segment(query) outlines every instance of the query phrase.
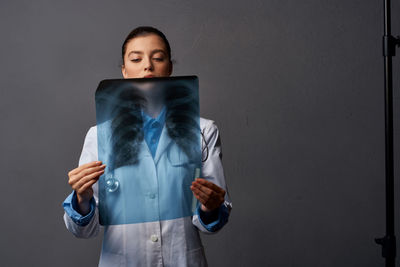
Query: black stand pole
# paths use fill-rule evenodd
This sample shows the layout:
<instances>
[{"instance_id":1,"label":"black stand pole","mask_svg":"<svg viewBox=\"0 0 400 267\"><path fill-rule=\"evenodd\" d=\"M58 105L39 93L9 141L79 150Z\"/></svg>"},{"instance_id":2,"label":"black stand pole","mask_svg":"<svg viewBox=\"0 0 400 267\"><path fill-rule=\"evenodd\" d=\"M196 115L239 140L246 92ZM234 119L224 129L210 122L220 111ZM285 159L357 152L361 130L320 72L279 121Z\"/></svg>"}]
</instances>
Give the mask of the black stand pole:
<instances>
[{"instance_id":1,"label":"black stand pole","mask_svg":"<svg viewBox=\"0 0 400 267\"><path fill-rule=\"evenodd\" d=\"M394 221L394 171L393 148L393 112L392 69L392 57L395 56L396 45L400 45L400 38L394 38L391 34L391 25L390 0L384 0L384 25L383 48L384 64L385 86L385 163L386 185L386 235L382 238L376 238L375 241L382 246L382 255L386 261L386 267L395 267L396 249L396 243Z\"/></svg>"}]
</instances>

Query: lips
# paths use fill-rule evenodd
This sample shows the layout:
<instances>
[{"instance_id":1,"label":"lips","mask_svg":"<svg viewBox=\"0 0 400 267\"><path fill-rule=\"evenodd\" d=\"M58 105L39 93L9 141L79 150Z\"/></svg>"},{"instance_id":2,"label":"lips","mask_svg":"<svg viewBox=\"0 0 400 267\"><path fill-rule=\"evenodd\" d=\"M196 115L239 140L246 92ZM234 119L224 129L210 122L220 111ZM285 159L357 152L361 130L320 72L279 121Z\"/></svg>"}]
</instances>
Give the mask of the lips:
<instances>
[{"instance_id":1,"label":"lips","mask_svg":"<svg viewBox=\"0 0 400 267\"><path fill-rule=\"evenodd\" d=\"M146 75L142 78L152 78L156 76L153 75Z\"/></svg>"}]
</instances>

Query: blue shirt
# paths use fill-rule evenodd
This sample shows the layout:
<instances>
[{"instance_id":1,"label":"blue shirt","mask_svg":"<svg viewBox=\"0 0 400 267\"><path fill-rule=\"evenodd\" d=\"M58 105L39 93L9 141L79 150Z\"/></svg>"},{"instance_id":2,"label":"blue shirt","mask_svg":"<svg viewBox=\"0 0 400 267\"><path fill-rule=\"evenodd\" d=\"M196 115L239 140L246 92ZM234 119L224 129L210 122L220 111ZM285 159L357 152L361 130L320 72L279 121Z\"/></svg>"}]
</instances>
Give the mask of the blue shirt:
<instances>
[{"instance_id":1,"label":"blue shirt","mask_svg":"<svg viewBox=\"0 0 400 267\"><path fill-rule=\"evenodd\" d=\"M153 157L154 158L159 141L165 122L166 112L166 108L164 107L160 113L157 117L158 118L153 118L151 117L142 110L143 126L144 138L146 142Z\"/></svg>"}]
</instances>

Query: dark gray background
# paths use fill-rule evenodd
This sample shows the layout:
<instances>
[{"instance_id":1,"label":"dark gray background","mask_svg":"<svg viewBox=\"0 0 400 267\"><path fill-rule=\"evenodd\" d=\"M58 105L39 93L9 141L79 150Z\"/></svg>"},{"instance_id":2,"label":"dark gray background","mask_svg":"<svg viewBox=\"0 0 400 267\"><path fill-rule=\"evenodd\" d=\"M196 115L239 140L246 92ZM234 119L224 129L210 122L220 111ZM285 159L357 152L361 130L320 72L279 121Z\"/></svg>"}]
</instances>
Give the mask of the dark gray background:
<instances>
[{"instance_id":1,"label":"dark gray background","mask_svg":"<svg viewBox=\"0 0 400 267\"><path fill-rule=\"evenodd\" d=\"M1 211L0 266L96 266L99 257L101 238L90 240L77 240L64 227L61 203L70 191L66 173L76 166L86 132L95 122L94 93L99 81L106 78L120 78L120 46L127 33L138 25L153 25L163 30L171 42L175 64L174 75L198 75L200 80L202 116L217 121L222 136L225 172L234 206L228 225L218 235L202 236L210 266L385 266L379 246L374 244L374 238L384 236L384 156L383 59L381 49L383 14L383 1L367 0L348 0L190 1L184 0L134 1L21 1L1 0L0 5L0 69L1 167L2 175L0 207ZM399 92L395 89L395 138L396 174L399 169ZM400 33L400 3L393 2L393 33ZM399 88L399 56L394 58L395 88ZM400 196L399 183L396 183L397 204Z\"/></svg>"}]
</instances>

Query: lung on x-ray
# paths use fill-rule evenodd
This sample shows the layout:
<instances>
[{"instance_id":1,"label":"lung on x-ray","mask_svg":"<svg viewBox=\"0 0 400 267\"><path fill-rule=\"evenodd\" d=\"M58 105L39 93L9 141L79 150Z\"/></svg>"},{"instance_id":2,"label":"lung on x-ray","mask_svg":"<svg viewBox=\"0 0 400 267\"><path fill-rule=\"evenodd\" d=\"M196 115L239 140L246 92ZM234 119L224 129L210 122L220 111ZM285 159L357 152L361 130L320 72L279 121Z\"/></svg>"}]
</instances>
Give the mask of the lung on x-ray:
<instances>
[{"instance_id":1,"label":"lung on x-ray","mask_svg":"<svg viewBox=\"0 0 400 267\"><path fill-rule=\"evenodd\" d=\"M106 166L105 172L99 179L99 204L100 224L105 225L113 225L148 222L173 219L192 215L197 203L190 189L191 182L201 174L201 137L199 112L198 79L194 76L134 79L103 80L99 85L95 95L98 142L98 157ZM148 140L147 136L154 134L155 138Z\"/></svg>"}]
</instances>

